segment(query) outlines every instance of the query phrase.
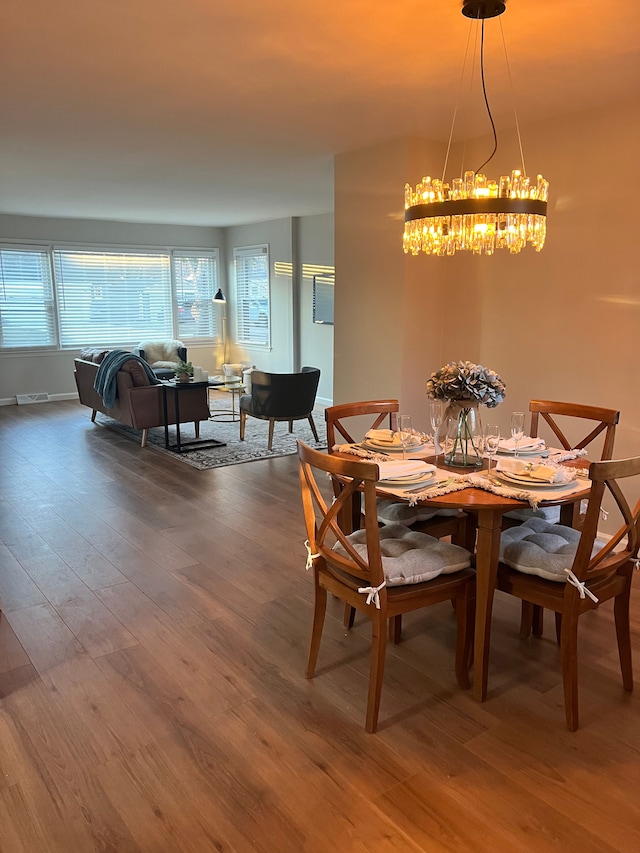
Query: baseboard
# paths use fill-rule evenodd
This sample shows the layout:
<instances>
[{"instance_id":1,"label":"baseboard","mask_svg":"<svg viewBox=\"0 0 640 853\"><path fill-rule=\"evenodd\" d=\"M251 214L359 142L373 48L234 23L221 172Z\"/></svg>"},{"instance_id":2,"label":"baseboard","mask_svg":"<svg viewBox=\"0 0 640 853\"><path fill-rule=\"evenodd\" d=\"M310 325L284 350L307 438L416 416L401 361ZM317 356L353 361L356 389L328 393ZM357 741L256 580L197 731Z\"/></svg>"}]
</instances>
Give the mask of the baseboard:
<instances>
[{"instance_id":1,"label":"baseboard","mask_svg":"<svg viewBox=\"0 0 640 853\"><path fill-rule=\"evenodd\" d=\"M78 400L78 392L67 392L69 393L53 394L48 394L48 400L34 402L34 404L38 405L42 403L69 400ZM0 399L0 406L18 405L16 396L12 396L12 397Z\"/></svg>"}]
</instances>

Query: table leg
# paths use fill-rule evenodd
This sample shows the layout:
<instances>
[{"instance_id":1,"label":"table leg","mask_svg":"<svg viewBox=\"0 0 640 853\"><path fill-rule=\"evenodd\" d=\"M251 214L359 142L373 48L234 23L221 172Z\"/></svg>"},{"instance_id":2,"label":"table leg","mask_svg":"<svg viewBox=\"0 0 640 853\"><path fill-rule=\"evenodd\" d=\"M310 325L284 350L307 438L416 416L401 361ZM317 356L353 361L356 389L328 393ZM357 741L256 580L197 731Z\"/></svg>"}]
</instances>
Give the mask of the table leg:
<instances>
[{"instance_id":1,"label":"table leg","mask_svg":"<svg viewBox=\"0 0 640 853\"><path fill-rule=\"evenodd\" d=\"M497 573L502 517L502 512L487 509L478 511L478 527L476 551L476 617L474 647L474 693L476 700L485 701L487 692L491 624L492 609Z\"/></svg>"}]
</instances>

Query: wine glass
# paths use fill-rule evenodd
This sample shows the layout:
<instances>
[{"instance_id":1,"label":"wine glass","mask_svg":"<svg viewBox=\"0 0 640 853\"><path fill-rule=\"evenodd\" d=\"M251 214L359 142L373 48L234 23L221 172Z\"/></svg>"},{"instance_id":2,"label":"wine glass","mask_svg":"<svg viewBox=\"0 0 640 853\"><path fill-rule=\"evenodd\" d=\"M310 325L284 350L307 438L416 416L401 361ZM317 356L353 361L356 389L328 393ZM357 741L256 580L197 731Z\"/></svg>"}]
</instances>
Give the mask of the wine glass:
<instances>
[{"instance_id":1,"label":"wine glass","mask_svg":"<svg viewBox=\"0 0 640 853\"><path fill-rule=\"evenodd\" d=\"M525 416L523 412L513 412L511 418L511 435L514 441L515 451L515 457L518 457L518 445L524 435L524 420Z\"/></svg>"},{"instance_id":2,"label":"wine glass","mask_svg":"<svg viewBox=\"0 0 640 853\"><path fill-rule=\"evenodd\" d=\"M433 434L434 442L434 453L436 460L438 456L439 436L439 431L443 420L444 406L442 400L431 400L429 404L429 412L430 422Z\"/></svg>"},{"instance_id":3,"label":"wine glass","mask_svg":"<svg viewBox=\"0 0 640 853\"><path fill-rule=\"evenodd\" d=\"M500 429L498 425L492 424L487 424L485 432L485 448L489 459L488 470L491 471L493 457L494 457L499 447L500 439Z\"/></svg>"},{"instance_id":4,"label":"wine glass","mask_svg":"<svg viewBox=\"0 0 640 853\"><path fill-rule=\"evenodd\" d=\"M397 432L402 448L402 458L406 460L406 450L410 443L412 435L412 424L410 415L398 414L397 417Z\"/></svg>"}]
</instances>

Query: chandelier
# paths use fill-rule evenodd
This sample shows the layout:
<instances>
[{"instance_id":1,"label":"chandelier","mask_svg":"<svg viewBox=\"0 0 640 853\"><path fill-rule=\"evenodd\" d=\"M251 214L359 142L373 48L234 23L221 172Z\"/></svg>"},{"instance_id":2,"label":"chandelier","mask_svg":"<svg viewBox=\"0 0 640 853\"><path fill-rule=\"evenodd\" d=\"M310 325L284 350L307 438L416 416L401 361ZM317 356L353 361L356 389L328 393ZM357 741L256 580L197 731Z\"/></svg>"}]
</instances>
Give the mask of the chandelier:
<instances>
[{"instance_id":1,"label":"chandelier","mask_svg":"<svg viewBox=\"0 0 640 853\"><path fill-rule=\"evenodd\" d=\"M546 235L546 215L549 183L539 174L533 182L526 174L518 124L516 119L522 166L496 180L487 177L480 171L493 157L497 150L497 136L487 97L484 76L484 35L485 19L497 17L505 11L507 3L500 0L463 0L462 15L481 22L480 45L480 71L486 109L493 130L494 148L488 159L475 171L465 171L449 183L444 181L453 130L452 126L442 179L424 177L413 190L409 184L405 184L405 226L403 244L405 253L417 254L452 255L457 251L471 251L475 254L492 254L497 249L506 249L517 255L529 242L538 252L543 248Z\"/></svg>"}]
</instances>

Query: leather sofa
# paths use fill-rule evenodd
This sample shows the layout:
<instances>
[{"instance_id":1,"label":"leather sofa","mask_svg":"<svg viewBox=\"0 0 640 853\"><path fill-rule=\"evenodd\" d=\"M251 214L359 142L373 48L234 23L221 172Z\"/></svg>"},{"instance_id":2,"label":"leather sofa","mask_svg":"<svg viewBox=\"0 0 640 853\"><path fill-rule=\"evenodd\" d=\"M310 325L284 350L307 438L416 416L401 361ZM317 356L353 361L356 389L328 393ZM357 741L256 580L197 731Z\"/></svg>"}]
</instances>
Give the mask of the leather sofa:
<instances>
[{"instance_id":1,"label":"leather sofa","mask_svg":"<svg viewBox=\"0 0 640 853\"><path fill-rule=\"evenodd\" d=\"M91 419L94 423L98 411L123 424L142 431L141 446L146 447L149 428L164 426L163 391L162 385L151 384L142 366L133 359L124 363L116 375L117 395L114 406L108 409L94 387L99 364L107 351L83 351L84 358L74 358L74 374L80 402L92 409ZM195 436L199 437L199 422L209 418L208 398L202 387L181 390L180 403L180 424L194 422ZM168 424L176 424L173 394L168 395Z\"/></svg>"}]
</instances>

